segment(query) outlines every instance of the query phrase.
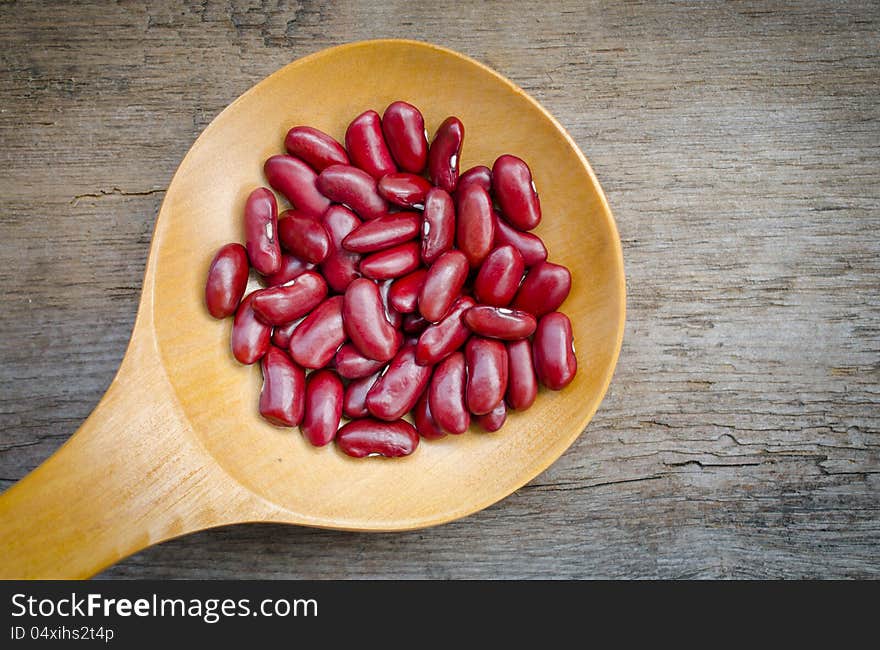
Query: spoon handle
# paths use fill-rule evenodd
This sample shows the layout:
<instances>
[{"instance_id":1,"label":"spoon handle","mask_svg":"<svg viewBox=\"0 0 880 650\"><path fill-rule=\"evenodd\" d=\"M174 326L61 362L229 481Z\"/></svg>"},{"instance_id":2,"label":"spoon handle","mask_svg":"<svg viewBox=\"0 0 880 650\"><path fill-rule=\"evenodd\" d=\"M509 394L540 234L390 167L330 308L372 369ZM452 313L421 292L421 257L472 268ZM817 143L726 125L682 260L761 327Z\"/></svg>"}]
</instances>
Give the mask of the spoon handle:
<instances>
[{"instance_id":1,"label":"spoon handle","mask_svg":"<svg viewBox=\"0 0 880 650\"><path fill-rule=\"evenodd\" d=\"M86 578L115 562L150 545L190 532L259 516L263 502L232 480L207 455L178 411L161 368L144 353L146 346L137 344L134 338L115 380L90 417L56 453L0 497L0 579L31 579Z\"/></svg>"}]
</instances>

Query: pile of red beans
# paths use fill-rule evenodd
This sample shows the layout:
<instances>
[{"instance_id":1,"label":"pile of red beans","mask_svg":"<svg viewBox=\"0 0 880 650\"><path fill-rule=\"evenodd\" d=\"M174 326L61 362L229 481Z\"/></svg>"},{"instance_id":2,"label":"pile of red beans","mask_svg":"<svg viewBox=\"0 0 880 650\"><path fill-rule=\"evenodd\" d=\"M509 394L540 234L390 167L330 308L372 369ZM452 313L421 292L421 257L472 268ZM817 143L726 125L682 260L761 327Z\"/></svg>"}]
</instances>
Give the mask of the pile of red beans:
<instances>
[{"instance_id":1,"label":"pile of red beans","mask_svg":"<svg viewBox=\"0 0 880 650\"><path fill-rule=\"evenodd\" d=\"M263 167L268 184L294 206L279 215L275 194L265 187L254 190L246 201L244 216L246 247L231 242L219 250L210 266L206 288L206 307L216 319L234 315L231 339L233 356L244 365L261 361L264 382L259 401L260 414L275 425L299 428L312 444L320 447L334 440L348 456L403 456L414 452L421 436L428 439L466 432L473 417L482 429L495 432L504 424L507 408L526 410L535 401L539 383L555 391L571 383L577 369L570 320L557 310L570 292L571 276L567 268L547 261L545 244L531 232L541 221L540 202L527 163L512 155L501 155L491 168L478 166L458 174L465 129L457 117L446 118L429 144L422 114L413 105L397 100L381 115L369 109L352 121L345 134L345 147L322 131L301 125L290 129L284 142L289 155L270 156ZM244 296L252 267L265 287ZM412 410L414 426L402 418Z\"/></svg>"}]
</instances>

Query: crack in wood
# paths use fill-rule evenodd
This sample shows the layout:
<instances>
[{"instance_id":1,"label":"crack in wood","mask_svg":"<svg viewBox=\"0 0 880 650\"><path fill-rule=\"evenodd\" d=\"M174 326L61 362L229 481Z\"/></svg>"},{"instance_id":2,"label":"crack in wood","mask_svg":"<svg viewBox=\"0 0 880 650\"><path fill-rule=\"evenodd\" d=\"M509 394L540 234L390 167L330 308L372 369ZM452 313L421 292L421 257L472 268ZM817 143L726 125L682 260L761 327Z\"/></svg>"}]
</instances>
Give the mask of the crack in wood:
<instances>
[{"instance_id":1,"label":"crack in wood","mask_svg":"<svg viewBox=\"0 0 880 650\"><path fill-rule=\"evenodd\" d=\"M607 481L582 485L571 483L549 483L543 484L529 483L521 489L533 488L549 491L557 491L561 492L576 491L621 484L625 484L657 480L663 478L664 475L657 474L651 476L621 479Z\"/></svg>"},{"instance_id":2,"label":"crack in wood","mask_svg":"<svg viewBox=\"0 0 880 650\"><path fill-rule=\"evenodd\" d=\"M71 199L69 203L74 206L78 204L80 200L87 198L101 198L115 196L133 197L144 196L163 194L168 190L160 188L140 191L132 191L124 190L118 187L114 187L109 190L100 189L96 192L90 193L77 194Z\"/></svg>"}]
</instances>

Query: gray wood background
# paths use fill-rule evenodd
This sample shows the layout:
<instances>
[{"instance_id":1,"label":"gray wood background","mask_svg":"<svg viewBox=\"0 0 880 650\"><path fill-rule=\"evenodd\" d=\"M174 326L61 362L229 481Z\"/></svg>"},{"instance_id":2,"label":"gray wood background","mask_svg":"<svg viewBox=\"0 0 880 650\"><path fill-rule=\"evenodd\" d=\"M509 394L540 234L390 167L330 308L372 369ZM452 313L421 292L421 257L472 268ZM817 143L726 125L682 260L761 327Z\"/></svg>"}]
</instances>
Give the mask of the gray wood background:
<instances>
[{"instance_id":1,"label":"gray wood background","mask_svg":"<svg viewBox=\"0 0 880 650\"><path fill-rule=\"evenodd\" d=\"M342 42L378 37L408 37L437 42L475 57L517 82L560 119L590 159L614 208L623 240L629 292L627 333L615 380L596 417L573 447L545 473L508 499L461 522L405 534L351 534L282 526L237 526L194 535L147 550L105 571L103 577L480 578L880 577L880 68L880 6L875 2L412 2L30 2L0 1L0 487L8 487L52 453L90 412L108 385L122 357L134 317L154 220L173 170L196 137L222 108L257 81L300 55Z\"/></svg>"}]
</instances>

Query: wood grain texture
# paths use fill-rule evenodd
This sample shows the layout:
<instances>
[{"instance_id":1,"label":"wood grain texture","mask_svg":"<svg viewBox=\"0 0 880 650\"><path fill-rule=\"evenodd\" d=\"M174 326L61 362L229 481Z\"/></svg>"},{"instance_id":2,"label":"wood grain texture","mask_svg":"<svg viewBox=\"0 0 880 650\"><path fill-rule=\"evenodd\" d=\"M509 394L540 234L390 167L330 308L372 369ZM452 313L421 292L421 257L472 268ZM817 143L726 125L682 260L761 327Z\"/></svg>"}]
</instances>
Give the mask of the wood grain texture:
<instances>
[{"instance_id":1,"label":"wood grain texture","mask_svg":"<svg viewBox=\"0 0 880 650\"><path fill-rule=\"evenodd\" d=\"M290 60L327 46L367 38L404 36L436 42L471 55L515 81L552 111L589 157L615 212L623 241L628 280L628 322L623 352L609 393L584 435L550 469L510 498L480 513L447 526L403 534L351 534L272 525L230 527L175 540L132 557L104 572L104 577L487 577L880 577L880 242L875 234L880 224L880 10L875 3L495 3L209 2L200 3L140 2L58 4L50 12L39 2L0 2L0 478L6 488L48 457L93 409L116 371L133 324L154 219L174 169L199 133L230 100Z\"/></svg>"}]
</instances>

